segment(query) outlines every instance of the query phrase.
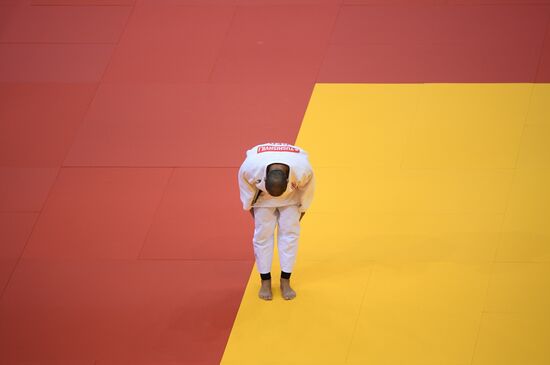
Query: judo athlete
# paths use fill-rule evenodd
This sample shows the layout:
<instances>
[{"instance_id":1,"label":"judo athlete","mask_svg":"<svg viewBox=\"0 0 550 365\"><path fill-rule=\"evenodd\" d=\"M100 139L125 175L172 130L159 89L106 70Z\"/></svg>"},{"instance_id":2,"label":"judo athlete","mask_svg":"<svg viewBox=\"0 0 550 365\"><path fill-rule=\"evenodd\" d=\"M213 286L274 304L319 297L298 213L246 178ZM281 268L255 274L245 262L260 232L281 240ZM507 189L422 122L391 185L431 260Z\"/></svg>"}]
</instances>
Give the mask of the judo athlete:
<instances>
[{"instance_id":1,"label":"judo athlete","mask_svg":"<svg viewBox=\"0 0 550 365\"><path fill-rule=\"evenodd\" d=\"M280 286L283 298L289 300L295 298L296 292L290 287L290 278L296 258L300 229L300 222L312 201L315 181L312 168L308 160L307 153L300 148L289 144L277 143L269 143L256 146L246 152L246 158L239 170L238 176L240 195L244 210L250 211L255 223L253 246L256 264L260 274L261 286L259 293L260 298L266 300L272 300L271 279L271 269L274 246L274 227L278 226L277 240L281 271Z\"/></svg>"}]
</instances>

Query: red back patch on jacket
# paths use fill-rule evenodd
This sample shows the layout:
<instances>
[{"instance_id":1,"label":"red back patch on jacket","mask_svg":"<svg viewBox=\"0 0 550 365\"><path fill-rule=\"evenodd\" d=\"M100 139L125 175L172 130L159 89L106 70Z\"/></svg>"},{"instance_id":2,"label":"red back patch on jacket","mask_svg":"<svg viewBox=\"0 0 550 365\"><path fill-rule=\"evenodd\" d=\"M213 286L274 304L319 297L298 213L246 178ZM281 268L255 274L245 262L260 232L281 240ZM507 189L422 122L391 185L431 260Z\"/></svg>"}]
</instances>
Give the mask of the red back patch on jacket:
<instances>
[{"instance_id":1,"label":"red back patch on jacket","mask_svg":"<svg viewBox=\"0 0 550 365\"><path fill-rule=\"evenodd\" d=\"M258 147L257 152L257 153L270 152L286 152L299 153L301 149L292 146L278 145L268 145L266 146L262 146Z\"/></svg>"}]
</instances>

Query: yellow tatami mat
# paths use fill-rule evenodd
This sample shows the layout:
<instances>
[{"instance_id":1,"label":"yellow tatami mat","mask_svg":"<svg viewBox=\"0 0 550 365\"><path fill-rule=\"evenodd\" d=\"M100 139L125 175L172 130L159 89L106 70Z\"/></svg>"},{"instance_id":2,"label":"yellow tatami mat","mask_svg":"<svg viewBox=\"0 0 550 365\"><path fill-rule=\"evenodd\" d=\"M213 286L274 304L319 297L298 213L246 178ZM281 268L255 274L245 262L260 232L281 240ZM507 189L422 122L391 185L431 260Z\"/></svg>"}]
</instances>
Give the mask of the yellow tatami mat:
<instances>
[{"instance_id":1,"label":"yellow tatami mat","mask_svg":"<svg viewBox=\"0 0 550 365\"><path fill-rule=\"evenodd\" d=\"M315 88L296 143L308 151L317 176L317 188L314 203L302 221L302 233L296 267L291 279L298 298L284 302L275 284L273 302L258 300L259 274L253 270L221 363L226 365L261 364L478 365L550 365L550 199L550 84L318 84ZM272 272L277 279L279 269L276 256Z\"/></svg>"}]
</instances>

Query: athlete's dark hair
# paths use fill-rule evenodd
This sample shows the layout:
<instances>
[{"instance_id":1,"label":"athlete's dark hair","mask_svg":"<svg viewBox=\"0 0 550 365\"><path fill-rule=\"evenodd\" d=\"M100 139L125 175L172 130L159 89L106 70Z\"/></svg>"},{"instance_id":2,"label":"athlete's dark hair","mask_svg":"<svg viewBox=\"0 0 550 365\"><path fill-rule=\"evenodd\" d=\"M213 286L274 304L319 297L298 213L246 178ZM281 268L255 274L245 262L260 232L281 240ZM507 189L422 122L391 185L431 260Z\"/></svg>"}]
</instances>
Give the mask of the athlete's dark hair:
<instances>
[{"instance_id":1,"label":"athlete's dark hair","mask_svg":"<svg viewBox=\"0 0 550 365\"><path fill-rule=\"evenodd\" d=\"M282 195L286 191L287 185L287 178L285 172L281 170L272 170L268 172L266 179L266 189L270 195L276 197Z\"/></svg>"}]
</instances>

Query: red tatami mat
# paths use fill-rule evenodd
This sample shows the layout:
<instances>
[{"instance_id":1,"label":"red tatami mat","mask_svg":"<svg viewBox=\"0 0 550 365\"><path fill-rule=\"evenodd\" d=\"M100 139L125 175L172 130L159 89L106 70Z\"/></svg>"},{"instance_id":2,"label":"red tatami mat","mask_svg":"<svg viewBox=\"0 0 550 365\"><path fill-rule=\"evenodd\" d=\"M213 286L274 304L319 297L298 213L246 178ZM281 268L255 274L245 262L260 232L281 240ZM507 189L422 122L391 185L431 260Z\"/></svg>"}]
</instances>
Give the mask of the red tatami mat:
<instances>
[{"instance_id":1,"label":"red tatami mat","mask_svg":"<svg viewBox=\"0 0 550 365\"><path fill-rule=\"evenodd\" d=\"M211 77L212 82L255 82L300 81L314 83L322 57L338 12L338 7L333 5L319 6L295 4L273 7L238 7Z\"/></svg>"},{"instance_id":2,"label":"red tatami mat","mask_svg":"<svg viewBox=\"0 0 550 365\"><path fill-rule=\"evenodd\" d=\"M84 6L52 7L46 6L24 7L18 6L5 23L0 34L0 42L63 42L86 43L117 43L125 26L132 7L110 6Z\"/></svg>"},{"instance_id":3,"label":"red tatami mat","mask_svg":"<svg viewBox=\"0 0 550 365\"><path fill-rule=\"evenodd\" d=\"M545 40L541 54L541 57L538 69L537 74L536 82L545 83L550 82L550 26L547 31Z\"/></svg>"},{"instance_id":4,"label":"red tatami mat","mask_svg":"<svg viewBox=\"0 0 550 365\"><path fill-rule=\"evenodd\" d=\"M327 50L322 67L319 72L318 79L324 82L331 82L337 80L341 82L354 82L364 80L369 80L375 83L412 83L423 82L430 71L424 52L427 47L411 44L368 44L360 45L332 44Z\"/></svg>"},{"instance_id":5,"label":"red tatami mat","mask_svg":"<svg viewBox=\"0 0 550 365\"><path fill-rule=\"evenodd\" d=\"M34 168L16 167L0 167L0 211L16 211L39 212L42 208L51 188L55 181L60 168L42 168L38 167Z\"/></svg>"},{"instance_id":6,"label":"red tatami mat","mask_svg":"<svg viewBox=\"0 0 550 365\"><path fill-rule=\"evenodd\" d=\"M34 44L26 43L0 43L0 82L60 82L64 83L83 82L99 82L115 48L113 44L92 44L38 43Z\"/></svg>"},{"instance_id":7,"label":"red tatami mat","mask_svg":"<svg viewBox=\"0 0 550 365\"><path fill-rule=\"evenodd\" d=\"M213 364L219 362L251 268L250 261L213 261L193 262L174 260L24 260L19 263L0 303L0 352L4 364L41 363L43 361L93 361L122 364L145 363Z\"/></svg>"},{"instance_id":8,"label":"red tatami mat","mask_svg":"<svg viewBox=\"0 0 550 365\"><path fill-rule=\"evenodd\" d=\"M133 168L119 169L115 168L71 168L63 169L51 191L45 206L27 245L24 258L59 258L82 259L107 258L114 259L137 259L153 216L172 171L164 168L139 169Z\"/></svg>"},{"instance_id":9,"label":"red tatami mat","mask_svg":"<svg viewBox=\"0 0 550 365\"><path fill-rule=\"evenodd\" d=\"M330 34L339 9L338 5L329 5L302 4L297 0L294 4L282 2L280 6L249 6L237 7L224 43L225 48L235 48L256 45L259 40L264 41L263 46L268 48L277 46L282 48L323 49Z\"/></svg>"},{"instance_id":10,"label":"red tatami mat","mask_svg":"<svg viewBox=\"0 0 550 365\"><path fill-rule=\"evenodd\" d=\"M15 266L22 253L33 226L39 214L37 213L0 212L0 294L1 296Z\"/></svg>"},{"instance_id":11,"label":"red tatami mat","mask_svg":"<svg viewBox=\"0 0 550 365\"><path fill-rule=\"evenodd\" d=\"M379 83L436 82L534 82L541 55L541 48L550 14L550 6L522 6L517 3L497 6L447 6L383 5L377 4L370 6L342 6L318 79L321 82L375 82Z\"/></svg>"},{"instance_id":12,"label":"red tatami mat","mask_svg":"<svg viewBox=\"0 0 550 365\"><path fill-rule=\"evenodd\" d=\"M72 83L68 84L54 83L0 83L0 139L0 166L29 167L60 167L86 114L97 88L97 84L86 84Z\"/></svg>"},{"instance_id":13,"label":"red tatami mat","mask_svg":"<svg viewBox=\"0 0 550 365\"><path fill-rule=\"evenodd\" d=\"M415 44L386 44L330 45L317 78L322 82L367 82L382 83L463 82L496 82L503 79L509 82L520 82L535 81L540 58L540 47L531 47L520 52L505 45L479 45L468 43L450 43L433 45ZM468 57L462 56L469 53Z\"/></svg>"},{"instance_id":14,"label":"red tatami mat","mask_svg":"<svg viewBox=\"0 0 550 365\"><path fill-rule=\"evenodd\" d=\"M137 0L30 0L32 5L70 5L74 6L97 5L109 6L118 5L134 5Z\"/></svg>"},{"instance_id":15,"label":"red tatami mat","mask_svg":"<svg viewBox=\"0 0 550 365\"><path fill-rule=\"evenodd\" d=\"M153 259L163 258L199 260L253 260L253 255L249 246L249 238L253 231L252 220L248 212L241 211L241 204L239 199L235 196L231 182L236 179L237 168L183 168L174 170L174 174L166 190L162 201L158 209L141 253L140 258ZM216 202L211 204L205 204L205 201Z\"/></svg>"},{"instance_id":16,"label":"red tatami mat","mask_svg":"<svg viewBox=\"0 0 550 365\"><path fill-rule=\"evenodd\" d=\"M524 6L519 3L496 6L448 6L386 5L380 4L369 6L345 6L341 8L331 39L331 44L414 43L451 43L462 42L478 44L500 43L516 46L523 42L530 44L540 44L548 21L548 8L543 6Z\"/></svg>"},{"instance_id":17,"label":"red tatami mat","mask_svg":"<svg viewBox=\"0 0 550 365\"><path fill-rule=\"evenodd\" d=\"M266 140L294 141L310 95L314 85L299 83L242 85L238 84L138 84L104 83L100 88L84 122L65 161L65 165L152 166L188 166L200 167L239 166L247 148Z\"/></svg>"},{"instance_id":18,"label":"red tatami mat","mask_svg":"<svg viewBox=\"0 0 550 365\"><path fill-rule=\"evenodd\" d=\"M207 81L234 13L234 8L229 6L182 6L175 2L160 1L152 3L138 3L134 11L105 76L105 81L112 82L196 82Z\"/></svg>"}]
</instances>

